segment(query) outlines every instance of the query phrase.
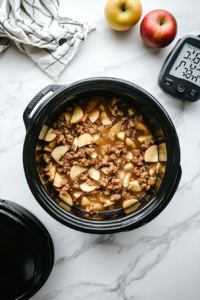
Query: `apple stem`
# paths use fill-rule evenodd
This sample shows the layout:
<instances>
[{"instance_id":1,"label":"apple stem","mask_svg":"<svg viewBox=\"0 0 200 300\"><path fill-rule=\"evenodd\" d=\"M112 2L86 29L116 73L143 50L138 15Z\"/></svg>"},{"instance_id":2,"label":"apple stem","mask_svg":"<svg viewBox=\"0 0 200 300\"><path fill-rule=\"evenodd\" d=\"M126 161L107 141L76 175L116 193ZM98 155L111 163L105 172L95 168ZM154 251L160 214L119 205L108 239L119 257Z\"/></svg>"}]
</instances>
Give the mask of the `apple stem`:
<instances>
[{"instance_id":1,"label":"apple stem","mask_svg":"<svg viewBox=\"0 0 200 300\"><path fill-rule=\"evenodd\" d=\"M125 6L123 6L122 9L123 13L125 10Z\"/></svg>"}]
</instances>

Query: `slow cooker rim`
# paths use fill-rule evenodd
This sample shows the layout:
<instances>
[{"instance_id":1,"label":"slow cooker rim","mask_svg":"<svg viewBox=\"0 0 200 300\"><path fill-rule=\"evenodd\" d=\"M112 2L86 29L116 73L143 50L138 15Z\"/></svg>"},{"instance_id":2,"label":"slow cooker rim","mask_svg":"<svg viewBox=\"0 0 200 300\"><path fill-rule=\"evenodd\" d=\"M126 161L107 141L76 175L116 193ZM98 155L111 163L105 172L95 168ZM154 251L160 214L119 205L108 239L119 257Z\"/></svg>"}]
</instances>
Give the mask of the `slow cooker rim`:
<instances>
[{"instance_id":1,"label":"slow cooker rim","mask_svg":"<svg viewBox=\"0 0 200 300\"><path fill-rule=\"evenodd\" d=\"M172 128L170 128L174 131L176 138L177 148L176 154L178 154L178 161L176 158L177 165L181 164L180 163L180 150L177 135L173 124L169 116L165 110L155 97L150 94L145 90L132 83L122 80L114 78L106 78L104 77L100 78L92 78L86 79L73 83L68 86L62 86L61 90L57 92L50 98L49 98L47 103L44 103L43 107L38 108L38 109L32 120L31 126L28 130L24 145L24 146L24 149L27 141L26 140L28 136L28 131L30 134L31 127L33 128L37 119L40 113L41 115L43 108L45 112L49 106L50 107L52 100L64 93L68 90L68 94L70 88L72 89L83 84L85 87L88 83L90 84L93 82L99 82L103 83L105 81L113 84L113 81L118 83L127 85L128 89L132 89L138 93L143 94L147 97L150 98L154 105L157 104L157 105L164 115L168 123ZM101 225L100 221L87 220L79 218L85 222L90 223L94 226L94 223ZM48 205L44 205L43 200L39 199L42 201L38 201L44 209L49 211ZM106 221L106 225L111 224L109 225L114 225L115 221ZM110 87L110 89L123 92L117 87ZM133 215L129 216L131 217L127 216L122 220L129 219L133 219ZM56 107L63 101L56 101ZM100 88L96 85L94 89ZM43 125L45 123L46 117L43 121ZM70 217L75 217L74 215L70 214ZM24 150L24 156L27 151ZM45 196L48 195L45 190ZM148 107L147 103L143 104ZM120 229L122 226L121 222L120 223ZM55 110L51 107L51 111ZM149 108L151 112L153 108ZM53 212L53 216L55 219L55 215ZM94 230L90 228L89 231ZM39 184L43 187L42 183ZM60 218L57 219L61 222ZM71 97L72 95L75 93L71 93ZM141 213L141 210L137 212ZM36 197L34 193L37 201L37 194ZM49 197L52 201L54 200ZM68 212L65 212L65 216L66 214ZM122 221L120 219L117 221ZM128 225L126 223L125 227ZM151 199L150 203L153 200ZM31 187L32 193L33 191ZM81 90L84 91L84 89ZM146 211L146 205L145 208ZM80 228L77 229L80 230ZM76 92L77 93L80 91ZM25 172L26 174L26 169ZM29 184L29 179L28 182ZM104 224L105 226L105 221Z\"/></svg>"}]
</instances>

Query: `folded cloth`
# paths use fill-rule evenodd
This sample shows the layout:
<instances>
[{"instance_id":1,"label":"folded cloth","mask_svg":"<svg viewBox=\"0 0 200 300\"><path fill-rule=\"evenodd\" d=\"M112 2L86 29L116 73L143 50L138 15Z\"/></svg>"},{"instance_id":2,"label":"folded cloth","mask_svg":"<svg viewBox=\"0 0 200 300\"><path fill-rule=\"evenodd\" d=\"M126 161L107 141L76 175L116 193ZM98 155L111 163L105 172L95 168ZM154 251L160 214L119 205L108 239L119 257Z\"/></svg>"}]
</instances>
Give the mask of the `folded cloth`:
<instances>
[{"instance_id":1,"label":"folded cloth","mask_svg":"<svg viewBox=\"0 0 200 300\"><path fill-rule=\"evenodd\" d=\"M8 48L11 42L15 44L21 51L27 54L50 76L55 80L56 80L61 72L79 49L86 38L88 33L94 29L86 22L82 23L66 17L60 17L58 13L59 5L58 0L0 0L0 55Z\"/></svg>"}]
</instances>

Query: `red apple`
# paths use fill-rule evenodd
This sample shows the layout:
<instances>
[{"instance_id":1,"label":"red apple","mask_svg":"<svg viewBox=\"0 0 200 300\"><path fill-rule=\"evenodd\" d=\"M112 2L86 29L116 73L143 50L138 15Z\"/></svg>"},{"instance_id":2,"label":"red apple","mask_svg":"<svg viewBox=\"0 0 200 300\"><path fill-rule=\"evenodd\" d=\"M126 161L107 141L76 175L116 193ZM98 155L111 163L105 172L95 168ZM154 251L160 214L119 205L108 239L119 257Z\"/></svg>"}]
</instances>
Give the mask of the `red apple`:
<instances>
[{"instance_id":1,"label":"red apple","mask_svg":"<svg viewBox=\"0 0 200 300\"><path fill-rule=\"evenodd\" d=\"M156 48L163 48L169 45L174 39L177 33L177 23L175 19L172 14L164 10L158 9L159 10L154 10L150 12L146 15L142 21L140 29L141 36L145 43L150 46Z\"/></svg>"}]
</instances>

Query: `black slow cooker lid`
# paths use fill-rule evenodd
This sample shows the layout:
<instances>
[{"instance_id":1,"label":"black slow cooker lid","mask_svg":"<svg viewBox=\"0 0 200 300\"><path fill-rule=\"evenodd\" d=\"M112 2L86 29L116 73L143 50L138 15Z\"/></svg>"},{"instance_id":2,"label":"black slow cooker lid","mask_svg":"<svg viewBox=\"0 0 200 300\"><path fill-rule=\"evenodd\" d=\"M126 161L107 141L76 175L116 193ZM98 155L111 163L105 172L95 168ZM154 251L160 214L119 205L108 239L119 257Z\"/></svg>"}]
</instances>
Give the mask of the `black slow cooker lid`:
<instances>
[{"instance_id":1,"label":"black slow cooker lid","mask_svg":"<svg viewBox=\"0 0 200 300\"><path fill-rule=\"evenodd\" d=\"M0 298L5 300L28 299L40 289L47 279L52 269L54 261L54 246L50 235L46 229L39 220L24 208L10 201L0 200L0 283Z\"/></svg>"}]
</instances>

